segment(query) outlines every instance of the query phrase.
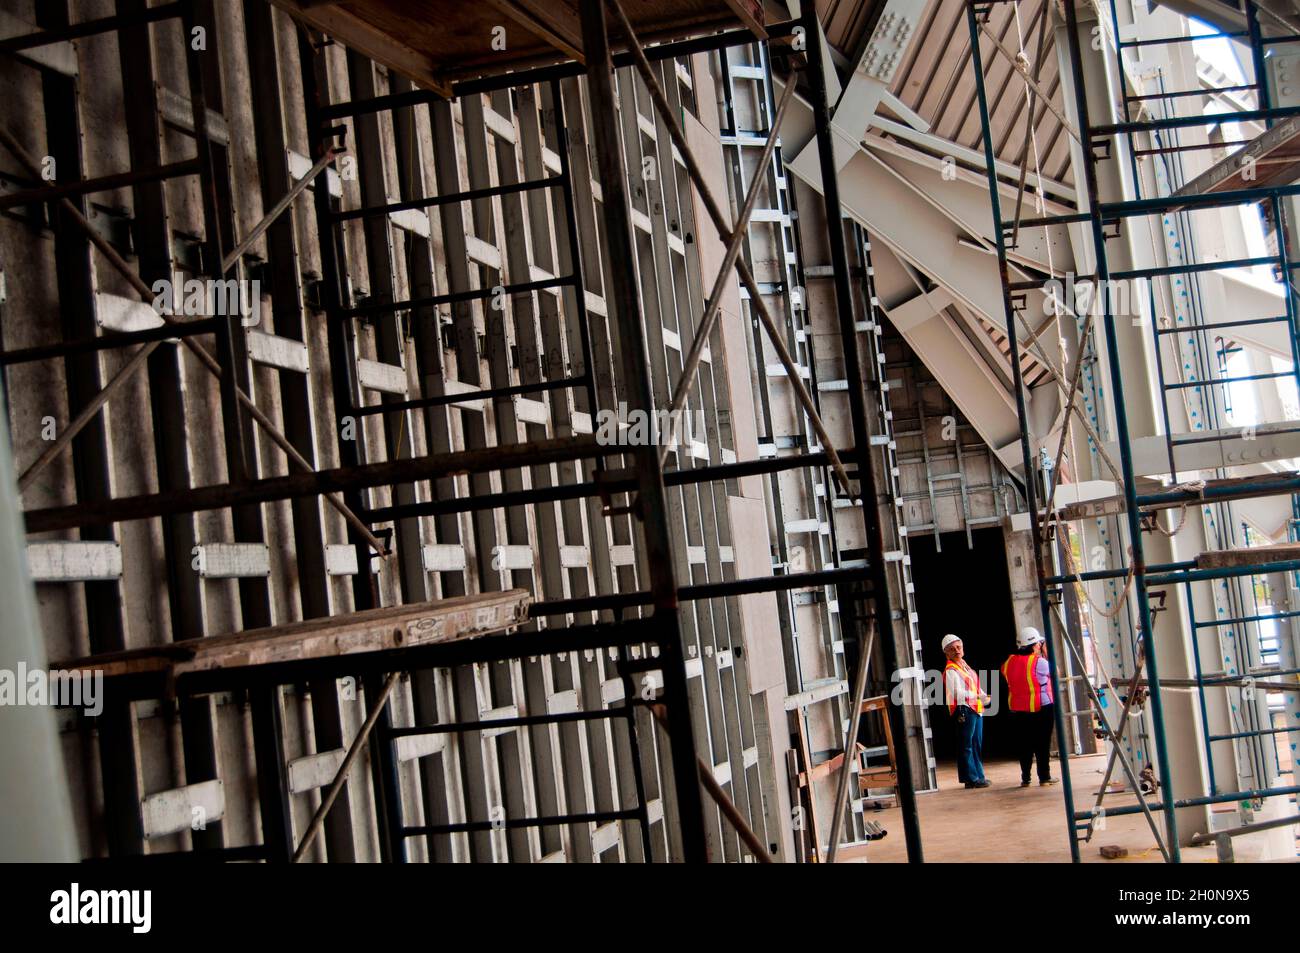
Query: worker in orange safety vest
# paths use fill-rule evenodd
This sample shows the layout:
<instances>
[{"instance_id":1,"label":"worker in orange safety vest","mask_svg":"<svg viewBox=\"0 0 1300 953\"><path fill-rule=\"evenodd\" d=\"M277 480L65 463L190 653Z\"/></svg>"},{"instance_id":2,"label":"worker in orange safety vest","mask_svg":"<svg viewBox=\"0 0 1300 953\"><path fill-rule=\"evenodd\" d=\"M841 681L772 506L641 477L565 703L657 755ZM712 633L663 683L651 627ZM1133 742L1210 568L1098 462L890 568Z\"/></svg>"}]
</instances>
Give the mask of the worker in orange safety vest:
<instances>
[{"instance_id":1,"label":"worker in orange safety vest","mask_svg":"<svg viewBox=\"0 0 1300 953\"><path fill-rule=\"evenodd\" d=\"M944 672L945 699L951 715L956 719L958 728L958 779L967 788L986 788L992 783L986 778L982 762L983 712L992 699L980 689L977 675L964 660L964 647L961 639L952 633L942 639L941 646L948 660Z\"/></svg>"},{"instance_id":2,"label":"worker in orange safety vest","mask_svg":"<svg viewBox=\"0 0 1300 953\"><path fill-rule=\"evenodd\" d=\"M1008 702L1011 713L1011 724L1021 767L1021 787L1030 786L1030 769L1036 759L1039 785L1056 784L1050 773L1050 744L1054 721L1054 702L1045 639L1038 629L1028 625L1020 630L1017 639L1017 652L1008 657L1000 669L1008 684Z\"/></svg>"}]
</instances>

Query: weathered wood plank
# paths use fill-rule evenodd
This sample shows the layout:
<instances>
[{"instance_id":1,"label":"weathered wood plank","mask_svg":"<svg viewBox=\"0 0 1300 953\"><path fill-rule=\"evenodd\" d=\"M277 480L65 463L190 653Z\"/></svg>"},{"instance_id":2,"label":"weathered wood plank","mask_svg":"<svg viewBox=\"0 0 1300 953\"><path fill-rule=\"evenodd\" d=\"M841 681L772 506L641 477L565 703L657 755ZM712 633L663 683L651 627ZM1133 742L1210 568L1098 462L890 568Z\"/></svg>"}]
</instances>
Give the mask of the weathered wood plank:
<instances>
[{"instance_id":1,"label":"weathered wood plank","mask_svg":"<svg viewBox=\"0 0 1300 953\"><path fill-rule=\"evenodd\" d=\"M514 627L527 619L531 596L523 589L511 590L366 611L116 653L93 656L61 664L63 670L94 669L108 677L169 671L173 676L191 672L238 668L405 648L475 638Z\"/></svg>"},{"instance_id":2,"label":"weathered wood plank","mask_svg":"<svg viewBox=\"0 0 1300 953\"><path fill-rule=\"evenodd\" d=\"M1210 551L1202 553L1196 557L1197 569L1235 568L1255 566L1300 559L1300 542L1237 549Z\"/></svg>"}]
</instances>

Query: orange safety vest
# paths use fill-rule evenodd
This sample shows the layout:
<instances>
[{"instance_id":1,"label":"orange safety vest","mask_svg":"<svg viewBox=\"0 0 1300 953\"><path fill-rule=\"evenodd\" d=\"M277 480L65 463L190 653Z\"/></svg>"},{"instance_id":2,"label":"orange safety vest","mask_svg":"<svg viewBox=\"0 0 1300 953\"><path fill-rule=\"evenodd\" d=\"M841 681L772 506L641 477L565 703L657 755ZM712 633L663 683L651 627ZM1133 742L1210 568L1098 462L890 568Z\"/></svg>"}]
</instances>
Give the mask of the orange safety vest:
<instances>
[{"instance_id":1,"label":"orange safety vest","mask_svg":"<svg viewBox=\"0 0 1300 953\"><path fill-rule=\"evenodd\" d=\"M1032 653L1024 655L1015 654L1008 657L1001 668L1001 673L1008 683L1009 696L1008 703L1011 710L1017 712L1035 712L1041 709L1040 691L1035 672L1038 656ZM1047 688L1050 699L1051 687L1049 682Z\"/></svg>"},{"instance_id":2,"label":"orange safety vest","mask_svg":"<svg viewBox=\"0 0 1300 953\"><path fill-rule=\"evenodd\" d=\"M956 670L964 682L969 697L973 695L975 712L982 715L984 708L983 702L978 683L973 672L967 667L961 666L949 660L945 667L944 687L947 704L951 715L955 715L957 705L949 690L947 678L948 669Z\"/></svg>"}]
</instances>

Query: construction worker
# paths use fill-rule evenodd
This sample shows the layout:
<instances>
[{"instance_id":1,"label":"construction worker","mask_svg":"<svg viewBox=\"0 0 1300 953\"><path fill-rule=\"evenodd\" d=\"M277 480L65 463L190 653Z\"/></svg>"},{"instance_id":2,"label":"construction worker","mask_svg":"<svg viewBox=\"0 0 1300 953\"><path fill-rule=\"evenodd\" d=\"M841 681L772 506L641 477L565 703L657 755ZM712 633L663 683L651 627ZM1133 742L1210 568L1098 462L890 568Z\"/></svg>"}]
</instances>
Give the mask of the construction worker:
<instances>
[{"instance_id":1,"label":"construction worker","mask_svg":"<svg viewBox=\"0 0 1300 953\"><path fill-rule=\"evenodd\" d=\"M983 714L985 705L991 703L991 698L980 689L976 674L965 661L962 639L953 634L944 635L941 646L948 660L944 672L945 699L951 715L956 719L958 726L958 779L968 788L985 788L992 784L985 776L982 760Z\"/></svg>"},{"instance_id":2,"label":"construction worker","mask_svg":"<svg viewBox=\"0 0 1300 953\"><path fill-rule=\"evenodd\" d=\"M1017 652L1007 658L1000 670L1008 685L1009 707L1012 713L1012 727L1021 767L1021 787L1029 787L1031 764L1037 760L1037 774L1040 785L1049 785L1057 783L1051 776L1049 755L1051 737L1054 724L1054 702L1045 639L1038 629L1027 625L1020 630L1017 639Z\"/></svg>"}]
</instances>

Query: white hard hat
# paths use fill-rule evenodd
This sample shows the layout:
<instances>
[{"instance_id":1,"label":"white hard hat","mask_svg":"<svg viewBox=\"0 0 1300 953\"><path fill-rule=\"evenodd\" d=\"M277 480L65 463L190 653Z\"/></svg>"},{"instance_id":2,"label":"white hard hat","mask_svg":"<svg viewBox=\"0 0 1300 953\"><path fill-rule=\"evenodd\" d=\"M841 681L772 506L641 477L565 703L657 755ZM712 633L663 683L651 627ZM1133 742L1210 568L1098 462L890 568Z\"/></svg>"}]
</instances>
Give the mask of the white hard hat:
<instances>
[{"instance_id":1,"label":"white hard hat","mask_svg":"<svg viewBox=\"0 0 1300 953\"><path fill-rule=\"evenodd\" d=\"M1020 648L1026 648L1035 644L1045 641L1044 637L1037 628L1030 626L1026 626L1021 629L1017 638L1017 646Z\"/></svg>"},{"instance_id":2,"label":"white hard hat","mask_svg":"<svg viewBox=\"0 0 1300 953\"><path fill-rule=\"evenodd\" d=\"M950 645L961 640L956 634L946 634L942 640L941 645L941 649L946 652Z\"/></svg>"}]
</instances>

